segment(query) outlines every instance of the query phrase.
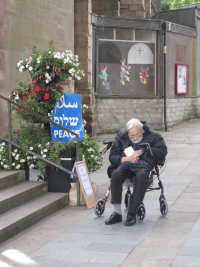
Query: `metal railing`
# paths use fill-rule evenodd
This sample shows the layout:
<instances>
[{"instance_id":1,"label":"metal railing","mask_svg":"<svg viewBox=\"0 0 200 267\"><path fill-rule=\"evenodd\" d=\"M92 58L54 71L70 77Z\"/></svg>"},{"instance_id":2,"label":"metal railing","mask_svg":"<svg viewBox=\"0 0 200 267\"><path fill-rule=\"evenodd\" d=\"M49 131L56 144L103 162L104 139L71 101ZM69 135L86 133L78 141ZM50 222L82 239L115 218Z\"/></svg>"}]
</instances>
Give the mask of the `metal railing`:
<instances>
[{"instance_id":1,"label":"metal railing","mask_svg":"<svg viewBox=\"0 0 200 267\"><path fill-rule=\"evenodd\" d=\"M39 159L44 161L49 164L65 172L77 177L78 176L71 171L39 155L28 149L26 149L18 144L12 141L12 104L16 106L21 109L25 110L28 113L38 118L43 120L43 121L56 126L62 129L63 130L75 135L76 139L76 160L79 161L80 159L79 155L80 147L79 135L76 133L67 128L66 128L43 116L21 105L8 98L1 95L0 94L0 98L8 102L8 138L4 137L5 136L0 135L0 139L1 138L7 142L8 142L9 146L9 169L12 170L12 146L15 146L23 150ZM77 205L80 205L80 184L78 178L77 181Z\"/></svg>"}]
</instances>

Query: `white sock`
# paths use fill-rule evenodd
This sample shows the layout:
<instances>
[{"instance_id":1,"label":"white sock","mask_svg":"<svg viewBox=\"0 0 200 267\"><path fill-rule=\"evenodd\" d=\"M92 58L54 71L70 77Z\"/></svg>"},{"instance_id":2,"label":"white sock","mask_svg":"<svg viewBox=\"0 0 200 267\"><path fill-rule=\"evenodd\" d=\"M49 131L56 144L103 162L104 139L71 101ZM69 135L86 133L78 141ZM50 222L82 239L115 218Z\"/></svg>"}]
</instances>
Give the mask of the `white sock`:
<instances>
[{"instance_id":1,"label":"white sock","mask_svg":"<svg viewBox=\"0 0 200 267\"><path fill-rule=\"evenodd\" d=\"M117 214L122 215L121 206L121 204L113 204L114 208L114 212L119 213Z\"/></svg>"}]
</instances>

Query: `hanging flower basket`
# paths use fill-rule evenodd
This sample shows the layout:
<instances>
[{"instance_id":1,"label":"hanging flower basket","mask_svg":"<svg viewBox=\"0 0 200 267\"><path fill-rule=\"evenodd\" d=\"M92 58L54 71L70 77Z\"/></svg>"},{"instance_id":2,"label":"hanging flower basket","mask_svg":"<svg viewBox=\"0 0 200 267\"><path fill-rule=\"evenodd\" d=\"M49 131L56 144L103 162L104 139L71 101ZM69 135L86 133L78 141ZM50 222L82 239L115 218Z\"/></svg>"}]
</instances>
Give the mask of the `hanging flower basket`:
<instances>
[{"instance_id":1,"label":"hanging flower basket","mask_svg":"<svg viewBox=\"0 0 200 267\"><path fill-rule=\"evenodd\" d=\"M66 85L68 87L76 80L80 80L84 75L83 70L79 67L79 63L78 56L73 54L72 51L68 50L61 52L56 52L52 40L49 45L47 50L39 50L35 45L33 48L29 57L24 60L20 60L17 64L17 68L21 74L23 72L28 72L31 78L31 82L26 82L18 81L20 89L16 89L12 91L10 96L15 102L28 108L33 111L38 113L46 117L51 117L51 111L56 103L60 98L63 94ZM13 107L19 118L31 122L37 123L42 121L29 114L23 110Z\"/></svg>"}]
</instances>

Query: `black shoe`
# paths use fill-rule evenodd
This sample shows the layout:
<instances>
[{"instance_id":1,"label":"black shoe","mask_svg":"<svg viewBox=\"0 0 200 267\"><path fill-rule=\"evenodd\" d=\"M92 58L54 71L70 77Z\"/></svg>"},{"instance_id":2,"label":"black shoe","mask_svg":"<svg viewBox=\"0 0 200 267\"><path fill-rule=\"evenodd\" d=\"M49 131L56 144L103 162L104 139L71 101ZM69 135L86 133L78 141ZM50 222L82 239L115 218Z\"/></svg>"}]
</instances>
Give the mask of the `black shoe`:
<instances>
[{"instance_id":1,"label":"black shoe","mask_svg":"<svg viewBox=\"0 0 200 267\"><path fill-rule=\"evenodd\" d=\"M109 225L114 224L118 222L121 222L122 220L122 215L119 214L115 212L113 212L110 217L111 218L108 218L105 222L106 225Z\"/></svg>"},{"instance_id":2,"label":"black shoe","mask_svg":"<svg viewBox=\"0 0 200 267\"><path fill-rule=\"evenodd\" d=\"M128 213L127 218L124 224L126 226L132 226L136 224L136 215L134 214L129 214Z\"/></svg>"}]
</instances>

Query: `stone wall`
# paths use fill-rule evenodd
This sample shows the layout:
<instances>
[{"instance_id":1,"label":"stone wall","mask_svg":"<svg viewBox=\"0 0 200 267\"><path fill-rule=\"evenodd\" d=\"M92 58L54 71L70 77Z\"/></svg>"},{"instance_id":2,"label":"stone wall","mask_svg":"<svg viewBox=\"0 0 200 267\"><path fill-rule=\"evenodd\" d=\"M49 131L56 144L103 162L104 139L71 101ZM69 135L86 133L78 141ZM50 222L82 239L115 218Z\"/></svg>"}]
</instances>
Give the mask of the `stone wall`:
<instances>
[{"instance_id":1,"label":"stone wall","mask_svg":"<svg viewBox=\"0 0 200 267\"><path fill-rule=\"evenodd\" d=\"M115 133L122 129L125 129L125 125L128 120L132 118L136 118L147 121L151 128L158 129L164 128L163 113L163 99L97 99L97 122L98 126L97 133ZM200 117L200 97L198 98L187 98L167 99L167 125L170 126L174 125L182 121L198 117Z\"/></svg>"},{"instance_id":2,"label":"stone wall","mask_svg":"<svg viewBox=\"0 0 200 267\"><path fill-rule=\"evenodd\" d=\"M118 0L100 0L102 1L96 0L92 0L92 12L99 15L112 16L117 16L119 15L118 10Z\"/></svg>"},{"instance_id":3,"label":"stone wall","mask_svg":"<svg viewBox=\"0 0 200 267\"><path fill-rule=\"evenodd\" d=\"M183 121L195 118L200 117L200 97L196 97L192 98L184 98L168 99L167 102L167 121L169 126L179 123L182 121Z\"/></svg>"},{"instance_id":4,"label":"stone wall","mask_svg":"<svg viewBox=\"0 0 200 267\"><path fill-rule=\"evenodd\" d=\"M47 0L43 1L23 0L8 0L4 1L0 1L0 95L8 96L10 91L17 86L16 79L22 79L27 77L21 73L21 76L16 69L16 65L19 60L24 59L29 55L31 49L34 44L42 49L46 49L49 41L54 40L57 51L62 51L68 49L74 50L74 0ZM0 129L6 127L8 122L7 115L7 103L0 101Z\"/></svg>"},{"instance_id":5,"label":"stone wall","mask_svg":"<svg viewBox=\"0 0 200 267\"><path fill-rule=\"evenodd\" d=\"M120 14L121 16L132 17L148 17L148 16L150 9L150 0L120 0Z\"/></svg>"},{"instance_id":6,"label":"stone wall","mask_svg":"<svg viewBox=\"0 0 200 267\"><path fill-rule=\"evenodd\" d=\"M75 54L79 54L79 59L81 66L84 70L86 76L79 81L75 83L76 92L81 93L83 97L82 102L83 104L87 104L89 108L84 114L83 117L87 122L86 128L87 132L91 135L96 135L96 109L95 105L94 96L92 87L92 48L93 50L92 44L93 40L92 35L92 26L91 22L92 6L92 0L75 0L75 7L74 11L75 21Z\"/></svg>"}]
</instances>

